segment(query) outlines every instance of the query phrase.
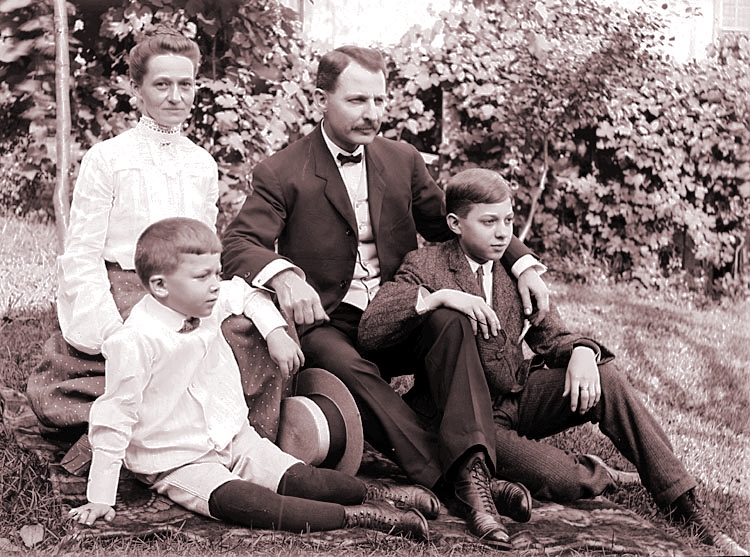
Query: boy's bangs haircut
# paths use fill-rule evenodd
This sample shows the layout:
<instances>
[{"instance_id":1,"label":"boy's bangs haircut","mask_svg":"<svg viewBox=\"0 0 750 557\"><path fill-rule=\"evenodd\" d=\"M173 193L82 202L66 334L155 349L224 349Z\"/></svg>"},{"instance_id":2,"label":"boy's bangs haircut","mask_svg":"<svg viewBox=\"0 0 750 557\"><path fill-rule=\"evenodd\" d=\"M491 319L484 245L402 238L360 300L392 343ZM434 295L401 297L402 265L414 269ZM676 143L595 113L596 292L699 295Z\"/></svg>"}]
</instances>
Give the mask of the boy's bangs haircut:
<instances>
[{"instance_id":1,"label":"boy's bangs haircut","mask_svg":"<svg viewBox=\"0 0 750 557\"><path fill-rule=\"evenodd\" d=\"M470 210L472 205L481 204L492 204L501 203L512 197L512 191L509 183L498 173L489 169L471 168L460 172L450 178L445 187L446 212L455 214L464 219Z\"/></svg>"},{"instance_id":2,"label":"boy's bangs haircut","mask_svg":"<svg viewBox=\"0 0 750 557\"><path fill-rule=\"evenodd\" d=\"M135 265L138 276L142 283L148 288L149 279L153 276L159 274L169 274L175 271L181 262L181 257L186 254L193 254L198 255L222 253L222 244L215 232L206 225L198 220L181 217L175 217L162 220L148 226L141 234L136 244L135 257Z\"/></svg>"}]
</instances>

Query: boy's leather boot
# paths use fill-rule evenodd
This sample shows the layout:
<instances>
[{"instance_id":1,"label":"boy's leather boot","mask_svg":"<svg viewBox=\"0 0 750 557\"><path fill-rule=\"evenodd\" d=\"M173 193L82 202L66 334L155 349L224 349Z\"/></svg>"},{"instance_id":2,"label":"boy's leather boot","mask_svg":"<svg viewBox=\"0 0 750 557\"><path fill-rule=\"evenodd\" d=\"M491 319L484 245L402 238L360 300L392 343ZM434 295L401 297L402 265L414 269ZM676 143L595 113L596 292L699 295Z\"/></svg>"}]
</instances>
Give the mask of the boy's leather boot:
<instances>
[{"instance_id":1,"label":"boy's leather boot","mask_svg":"<svg viewBox=\"0 0 750 557\"><path fill-rule=\"evenodd\" d=\"M469 456L466 463L458 469L454 482L455 496L464 508L466 522L470 532L477 537L484 543L499 549L511 549L511 545L508 533L499 515L491 493L489 472L486 465L483 452L479 451Z\"/></svg>"},{"instance_id":2,"label":"boy's leather boot","mask_svg":"<svg viewBox=\"0 0 750 557\"><path fill-rule=\"evenodd\" d=\"M367 493L364 502L377 501L387 501L393 504L399 509L406 510L412 508L416 509L422 513L426 519L432 520L438 517L440 509L440 502L436 495L429 490L421 486L415 485L407 486L395 485L391 485L381 482L368 482L367 487Z\"/></svg>"},{"instance_id":3,"label":"boy's leather boot","mask_svg":"<svg viewBox=\"0 0 750 557\"><path fill-rule=\"evenodd\" d=\"M532 497L529 491L523 484L497 479L491 480L491 491L493 499L499 514L506 516L517 522L527 522L530 520L532 511Z\"/></svg>"},{"instance_id":4,"label":"boy's leather boot","mask_svg":"<svg viewBox=\"0 0 750 557\"><path fill-rule=\"evenodd\" d=\"M357 527L380 531L389 534L402 536L417 540L429 540L429 530L427 521L421 513L415 509L402 510L397 508L389 502L382 501L364 503L360 505L344 507L345 511L345 528L352 528Z\"/></svg>"},{"instance_id":5,"label":"boy's leather boot","mask_svg":"<svg viewBox=\"0 0 750 557\"><path fill-rule=\"evenodd\" d=\"M670 520L694 533L703 543L717 547L723 555L746 556L750 553L718 528L701 503L697 500L694 489L690 489L681 495L664 509Z\"/></svg>"}]
</instances>

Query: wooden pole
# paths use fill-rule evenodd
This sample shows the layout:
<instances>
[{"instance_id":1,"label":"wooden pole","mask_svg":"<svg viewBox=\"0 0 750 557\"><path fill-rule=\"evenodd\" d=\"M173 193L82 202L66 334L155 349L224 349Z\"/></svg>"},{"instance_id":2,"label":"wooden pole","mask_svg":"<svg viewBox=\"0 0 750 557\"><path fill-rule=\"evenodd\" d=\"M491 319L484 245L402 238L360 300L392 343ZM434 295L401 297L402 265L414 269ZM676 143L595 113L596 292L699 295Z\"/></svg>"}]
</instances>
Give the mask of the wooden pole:
<instances>
[{"instance_id":1,"label":"wooden pole","mask_svg":"<svg viewBox=\"0 0 750 557\"><path fill-rule=\"evenodd\" d=\"M539 205L539 200L545 188L549 167L549 159L548 146L549 140L545 136L543 148L543 169L538 186L532 191L530 208L525 225L517 237L523 242L526 238L530 231L534 217Z\"/></svg>"},{"instance_id":2,"label":"wooden pole","mask_svg":"<svg viewBox=\"0 0 750 557\"><path fill-rule=\"evenodd\" d=\"M56 95L56 182L53 197L53 201L59 250L63 250L70 209L69 194L69 174L71 154L70 143L71 120L69 90L70 70L68 28L66 0L54 0L54 26L56 50L55 90Z\"/></svg>"}]
</instances>

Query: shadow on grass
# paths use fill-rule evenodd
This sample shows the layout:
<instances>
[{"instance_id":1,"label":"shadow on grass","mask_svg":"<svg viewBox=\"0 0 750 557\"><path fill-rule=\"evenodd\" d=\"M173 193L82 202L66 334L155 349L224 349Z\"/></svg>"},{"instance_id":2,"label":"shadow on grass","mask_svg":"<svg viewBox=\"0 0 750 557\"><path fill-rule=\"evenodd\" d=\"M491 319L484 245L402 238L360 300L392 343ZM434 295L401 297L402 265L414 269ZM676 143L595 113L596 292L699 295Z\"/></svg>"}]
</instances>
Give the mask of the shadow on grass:
<instances>
[{"instance_id":1,"label":"shadow on grass","mask_svg":"<svg viewBox=\"0 0 750 557\"><path fill-rule=\"evenodd\" d=\"M630 382L653 401L685 411L695 412L704 420L711 420L719 428L729 427L737 434L750 434L750 386L747 380L747 368L750 363L750 302L725 308L713 307L698 309L667 302L631 286L614 289L618 298L612 299L613 289L607 289L603 295L594 288L579 288L563 285L557 302L570 328L599 339L616 353L619 368L625 372Z\"/></svg>"}]
</instances>

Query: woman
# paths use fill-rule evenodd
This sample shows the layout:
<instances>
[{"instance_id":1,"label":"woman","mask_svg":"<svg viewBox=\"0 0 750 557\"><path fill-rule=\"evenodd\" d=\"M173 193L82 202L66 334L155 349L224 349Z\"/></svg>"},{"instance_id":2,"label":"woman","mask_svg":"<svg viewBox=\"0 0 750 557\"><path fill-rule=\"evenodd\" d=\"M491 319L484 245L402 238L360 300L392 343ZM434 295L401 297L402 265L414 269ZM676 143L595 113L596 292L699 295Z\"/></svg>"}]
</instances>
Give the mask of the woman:
<instances>
[{"instance_id":1,"label":"woman","mask_svg":"<svg viewBox=\"0 0 750 557\"><path fill-rule=\"evenodd\" d=\"M142 116L136 127L93 146L83 158L73 196L64 252L58 259L58 315L61 331L50 339L45 347L45 359L29 379L27 394L42 425L73 439L85 432L91 402L104 391L104 364L100 353L102 342L121 326L130 309L145 293L134 271L134 248L140 232L153 222L175 216L196 218L214 229L218 210L218 173L216 163L209 153L180 133L190 114L195 94L195 80L200 60L200 50L195 42L177 33L159 33L145 39L131 50L129 62L131 85ZM248 390L259 394L265 387L262 381L275 381L278 374L265 353L253 358L252 380L258 384L249 385L246 373L242 378ZM274 435L278 414L269 418L273 426L258 429L269 437L269 428ZM242 320L238 326L247 328L248 320Z\"/></svg>"}]
</instances>

